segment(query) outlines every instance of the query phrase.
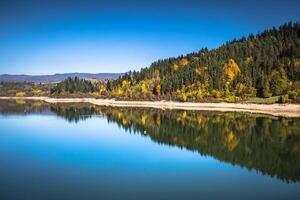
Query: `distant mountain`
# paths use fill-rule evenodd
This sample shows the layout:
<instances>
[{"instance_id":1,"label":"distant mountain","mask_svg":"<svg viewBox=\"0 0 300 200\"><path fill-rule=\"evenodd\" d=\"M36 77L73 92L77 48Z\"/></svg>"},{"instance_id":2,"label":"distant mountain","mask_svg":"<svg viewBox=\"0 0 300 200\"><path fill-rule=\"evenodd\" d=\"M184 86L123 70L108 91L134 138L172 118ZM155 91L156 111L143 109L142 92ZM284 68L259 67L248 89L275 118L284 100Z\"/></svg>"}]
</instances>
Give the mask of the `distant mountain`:
<instances>
[{"instance_id":1,"label":"distant mountain","mask_svg":"<svg viewBox=\"0 0 300 200\"><path fill-rule=\"evenodd\" d=\"M23 81L30 82L59 82L65 80L66 78L73 77L78 77L84 79L97 79L101 80L110 79L115 79L124 74L120 73L98 73L94 74L90 73L64 73L64 74L44 75L14 75L4 74L0 75L0 81L13 82L25 82Z\"/></svg>"}]
</instances>

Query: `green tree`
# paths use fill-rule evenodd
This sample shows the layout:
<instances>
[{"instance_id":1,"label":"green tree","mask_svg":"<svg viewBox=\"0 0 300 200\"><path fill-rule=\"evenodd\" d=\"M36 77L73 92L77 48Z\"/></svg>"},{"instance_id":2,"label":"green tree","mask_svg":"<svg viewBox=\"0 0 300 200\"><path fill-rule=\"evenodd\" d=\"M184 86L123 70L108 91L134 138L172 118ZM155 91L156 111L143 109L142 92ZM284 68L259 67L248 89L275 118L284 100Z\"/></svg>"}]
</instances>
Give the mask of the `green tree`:
<instances>
[{"instance_id":1,"label":"green tree","mask_svg":"<svg viewBox=\"0 0 300 200\"><path fill-rule=\"evenodd\" d=\"M275 95L279 95L283 94L283 93L287 88L289 84L289 82L284 69L282 68L280 68L277 72L277 70L272 72L270 82L270 88L271 92Z\"/></svg>"}]
</instances>

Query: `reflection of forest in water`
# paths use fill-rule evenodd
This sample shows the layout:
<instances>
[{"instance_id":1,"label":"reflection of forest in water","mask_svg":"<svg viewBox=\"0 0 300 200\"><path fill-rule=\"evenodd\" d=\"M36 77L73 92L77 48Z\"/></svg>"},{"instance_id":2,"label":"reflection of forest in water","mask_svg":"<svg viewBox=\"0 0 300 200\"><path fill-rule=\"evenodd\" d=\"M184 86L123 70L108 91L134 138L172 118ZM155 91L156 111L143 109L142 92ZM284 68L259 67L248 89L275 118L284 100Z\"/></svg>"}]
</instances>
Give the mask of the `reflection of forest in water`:
<instances>
[{"instance_id":1,"label":"reflection of forest in water","mask_svg":"<svg viewBox=\"0 0 300 200\"><path fill-rule=\"evenodd\" d=\"M155 142L188 149L199 153L205 155L211 156L219 160L251 169L254 169L264 174L277 177L282 180L290 182L296 181L300 181L300 118L293 118L273 117L269 116L245 113L230 113L187 111L178 111L162 110L147 108L123 108L99 107L88 104L63 104L51 105L41 102L6 102L0 101L0 113L15 113L45 112L50 111L55 114L64 118L70 122L77 122L88 118L94 115L99 115L107 118L109 123L116 123L127 132L139 134L150 137Z\"/></svg>"}]
</instances>

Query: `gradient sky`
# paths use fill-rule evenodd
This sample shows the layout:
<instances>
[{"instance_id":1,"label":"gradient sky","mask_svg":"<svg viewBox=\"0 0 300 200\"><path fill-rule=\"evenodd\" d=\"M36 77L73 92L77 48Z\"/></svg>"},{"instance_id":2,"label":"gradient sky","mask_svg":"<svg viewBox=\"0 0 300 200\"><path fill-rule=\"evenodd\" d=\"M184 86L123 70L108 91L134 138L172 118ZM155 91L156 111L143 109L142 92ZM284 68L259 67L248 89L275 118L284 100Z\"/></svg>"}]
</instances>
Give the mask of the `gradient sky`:
<instances>
[{"instance_id":1,"label":"gradient sky","mask_svg":"<svg viewBox=\"0 0 300 200\"><path fill-rule=\"evenodd\" d=\"M89 72L93 73L106 72L125 72L129 70L137 70L150 64L157 59L184 54L198 50L203 47L214 48L231 39L246 36L251 33L256 33L264 29L281 25L287 21L300 21L300 0L273 1L269 0L251 1L247 0L241 1L234 0L224 1L219 0L195 1L184 0L160 1L154 0L144 1L133 0L129 1L123 0L98 1L86 0L59 1L53 0L23 0L19 1L9 0L0 0L0 74L6 73L11 74L48 74L72 72Z\"/></svg>"}]
</instances>

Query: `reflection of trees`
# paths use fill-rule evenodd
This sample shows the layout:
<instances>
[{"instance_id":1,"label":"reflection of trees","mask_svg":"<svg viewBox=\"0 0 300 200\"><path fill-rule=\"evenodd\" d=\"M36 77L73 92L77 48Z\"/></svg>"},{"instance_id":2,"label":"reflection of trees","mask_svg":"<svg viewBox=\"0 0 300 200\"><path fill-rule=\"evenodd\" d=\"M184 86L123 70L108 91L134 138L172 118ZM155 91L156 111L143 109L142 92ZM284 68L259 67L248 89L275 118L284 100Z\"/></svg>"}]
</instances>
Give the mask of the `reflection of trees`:
<instances>
[{"instance_id":1,"label":"reflection of trees","mask_svg":"<svg viewBox=\"0 0 300 200\"><path fill-rule=\"evenodd\" d=\"M176 146L199 152L202 155L208 155L223 161L228 162L252 169L256 169L264 174L268 174L279 178L286 181L300 181L300 119L274 118L263 116L239 113L190 112L182 111L166 111L150 109L142 109L124 108L120 109L106 108L102 108L101 112L107 116L109 122L116 122L127 131L137 133L147 134L153 141Z\"/></svg>"},{"instance_id":2,"label":"reflection of trees","mask_svg":"<svg viewBox=\"0 0 300 200\"><path fill-rule=\"evenodd\" d=\"M2 115L15 114L22 115L30 113L41 113L49 109L48 104L42 101L16 100L1 100L0 103L0 112Z\"/></svg>"},{"instance_id":3,"label":"reflection of trees","mask_svg":"<svg viewBox=\"0 0 300 200\"><path fill-rule=\"evenodd\" d=\"M96 113L95 107L90 104L74 103L76 104L50 104L43 101L23 100L1 100L0 103L0 113L3 114L18 114L22 115L32 113L45 113L50 112L54 113L59 116L62 117L68 121L77 123L81 120L84 120L90 118L93 114L97 114Z\"/></svg>"},{"instance_id":4,"label":"reflection of trees","mask_svg":"<svg viewBox=\"0 0 300 200\"><path fill-rule=\"evenodd\" d=\"M63 104L59 105L52 105L50 108L50 110L70 122L74 122L76 123L80 121L81 120L85 120L92 117L92 115L96 114L96 112L95 107L89 104L78 104L70 106L65 104L66 105Z\"/></svg>"},{"instance_id":5,"label":"reflection of trees","mask_svg":"<svg viewBox=\"0 0 300 200\"><path fill-rule=\"evenodd\" d=\"M22 113L26 112L49 111L49 108L53 112L69 121L75 122L86 119L95 114L107 117L108 123L116 123L127 132L144 135L156 142L196 151L203 155L211 156L219 160L251 169L257 170L264 174L275 176L286 181L300 181L300 119L279 118L241 113L222 113L210 112L176 111L135 108L124 108L96 107L89 104L66 104L50 105L30 102L16 104L14 101L0 106L1 113Z\"/></svg>"}]
</instances>

